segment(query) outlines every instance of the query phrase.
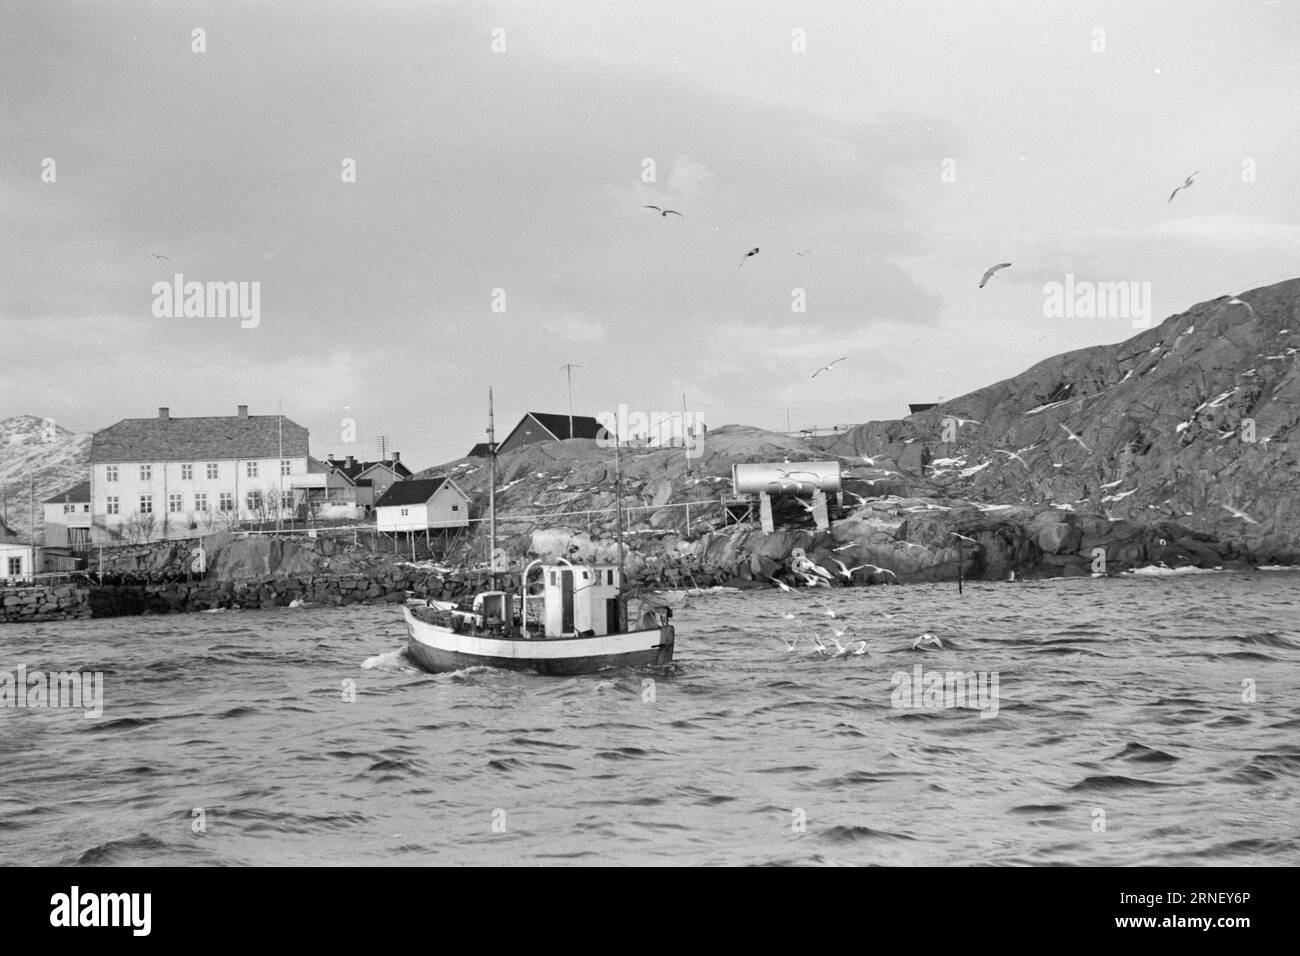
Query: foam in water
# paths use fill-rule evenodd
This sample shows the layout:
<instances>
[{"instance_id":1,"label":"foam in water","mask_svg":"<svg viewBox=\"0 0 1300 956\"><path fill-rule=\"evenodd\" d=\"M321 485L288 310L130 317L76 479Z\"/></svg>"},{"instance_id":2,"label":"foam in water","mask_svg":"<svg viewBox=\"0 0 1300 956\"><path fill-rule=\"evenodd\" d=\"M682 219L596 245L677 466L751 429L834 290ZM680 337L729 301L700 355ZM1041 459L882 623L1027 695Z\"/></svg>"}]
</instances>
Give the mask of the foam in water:
<instances>
[{"instance_id":1,"label":"foam in water","mask_svg":"<svg viewBox=\"0 0 1300 956\"><path fill-rule=\"evenodd\" d=\"M384 671L397 671L411 669L405 655L405 647L368 657L361 665L361 669L374 669Z\"/></svg>"}]
</instances>

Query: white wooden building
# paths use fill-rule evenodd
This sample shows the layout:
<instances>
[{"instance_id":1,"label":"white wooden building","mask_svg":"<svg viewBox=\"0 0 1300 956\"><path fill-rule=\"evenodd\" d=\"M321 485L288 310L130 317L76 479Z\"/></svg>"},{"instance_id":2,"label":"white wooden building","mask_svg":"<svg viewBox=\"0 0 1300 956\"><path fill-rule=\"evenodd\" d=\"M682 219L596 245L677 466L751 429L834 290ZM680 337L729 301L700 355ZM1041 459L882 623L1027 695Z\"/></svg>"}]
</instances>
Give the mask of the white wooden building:
<instances>
[{"instance_id":1,"label":"white wooden building","mask_svg":"<svg viewBox=\"0 0 1300 956\"><path fill-rule=\"evenodd\" d=\"M436 478L403 480L393 483L375 505L376 527L379 532L422 532L428 529L463 528L469 525L469 496L449 477L441 476Z\"/></svg>"},{"instance_id":2,"label":"white wooden building","mask_svg":"<svg viewBox=\"0 0 1300 956\"><path fill-rule=\"evenodd\" d=\"M89 544L89 534L92 522L90 491L90 483L87 479L43 501L44 521L43 541L46 547L67 548L77 552L85 551Z\"/></svg>"},{"instance_id":3,"label":"white wooden building","mask_svg":"<svg viewBox=\"0 0 1300 956\"><path fill-rule=\"evenodd\" d=\"M194 536L234 528L246 522L263 522L294 517L294 480L308 474L308 429L280 415L249 416L247 406L240 405L235 416L172 418L167 407L159 408L156 419L125 419L93 435L90 457L91 543L103 544Z\"/></svg>"}]
</instances>

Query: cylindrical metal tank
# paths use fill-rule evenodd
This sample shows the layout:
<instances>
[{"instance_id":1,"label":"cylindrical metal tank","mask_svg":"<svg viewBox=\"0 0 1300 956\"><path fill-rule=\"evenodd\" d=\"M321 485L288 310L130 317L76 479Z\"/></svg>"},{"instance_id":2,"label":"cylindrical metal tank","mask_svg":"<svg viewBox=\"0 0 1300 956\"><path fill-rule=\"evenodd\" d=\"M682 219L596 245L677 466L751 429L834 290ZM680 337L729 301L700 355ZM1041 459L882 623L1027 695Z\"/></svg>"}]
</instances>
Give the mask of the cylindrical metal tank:
<instances>
[{"instance_id":1,"label":"cylindrical metal tank","mask_svg":"<svg viewBox=\"0 0 1300 956\"><path fill-rule=\"evenodd\" d=\"M809 495L817 488L826 493L835 493L841 491L841 464L837 461L804 461L802 462L733 464L733 490L736 495L754 494L765 492L769 494L794 494Z\"/></svg>"}]
</instances>

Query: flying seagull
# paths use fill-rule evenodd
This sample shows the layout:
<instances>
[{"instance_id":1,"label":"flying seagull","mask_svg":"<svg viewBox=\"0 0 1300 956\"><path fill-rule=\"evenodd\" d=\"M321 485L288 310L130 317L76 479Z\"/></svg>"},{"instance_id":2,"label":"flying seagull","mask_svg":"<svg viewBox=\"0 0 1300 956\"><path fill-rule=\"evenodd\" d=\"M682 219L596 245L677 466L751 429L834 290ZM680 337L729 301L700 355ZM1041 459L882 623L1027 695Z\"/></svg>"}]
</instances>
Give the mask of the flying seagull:
<instances>
[{"instance_id":1,"label":"flying seagull","mask_svg":"<svg viewBox=\"0 0 1300 956\"><path fill-rule=\"evenodd\" d=\"M750 250L744 254L739 265L743 266L744 260L758 254L760 250L759 247L755 247Z\"/></svg>"},{"instance_id":2,"label":"flying seagull","mask_svg":"<svg viewBox=\"0 0 1300 956\"><path fill-rule=\"evenodd\" d=\"M1234 305L1241 305L1246 307L1252 317L1254 316L1253 307L1247 302L1235 297L1229 300L1227 304Z\"/></svg>"},{"instance_id":3,"label":"flying seagull","mask_svg":"<svg viewBox=\"0 0 1300 956\"><path fill-rule=\"evenodd\" d=\"M779 636L786 646L787 652L793 652L798 642L800 636L797 633L793 641L786 640L783 636Z\"/></svg>"},{"instance_id":4,"label":"flying seagull","mask_svg":"<svg viewBox=\"0 0 1300 956\"><path fill-rule=\"evenodd\" d=\"M803 574L811 572L817 574L826 579L832 578L830 573L810 559L800 550L791 562L791 566L794 571Z\"/></svg>"},{"instance_id":5,"label":"flying seagull","mask_svg":"<svg viewBox=\"0 0 1300 956\"><path fill-rule=\"evenodd\" d=\"M1086 445L1080 436L1061 422L1060 426L1067 434L1068 440L1077 442L1085 451L1090 452L1090 448Z\"/></svg>"},{"instance_id":6,"label":"flying seagull","mask_svg":"<svg viewBox=\"0 0 1300 956\"><path fill-rule=\"evenodd\" d=\"M768 576L781 590L787 593L794 594L795 592L785 583L774 577Z\"/></svg>"},{"instance_id":7,"label":"flying seagull","mask_svg":"<svg viewBox=\"0 0 1300 956\"><path fill-rule=\"evenodd\" d=\"M871 564L865 564L860 568L869 570L873 573L882 574L888 574L892 576L897 580L897 575L892 570L884 568ZM857 570L858 568L853 569Z\"/></svg>"},{"instance_id":8,"label":"flying seagull","mask_svg":"<svg viewBox=\"0 0 1300 956\"><path fill-rule=\"evenodd\" d=\"M847 357L841 357L816 370L810 377L814 378L822 372L825 371L829 372L834 365L841 361L845 361Z\"/></svg>"},{"instance_id":9,"label":"flying seagull","mask_svg":"<svg viewBox=\"0 0 1300 956\"><path fill-rule=\"evenodd\" d=\"M983 288L991 277L999 271L1013 265L1009 262L999 264L988 267L984 272L978 287Z\"/></svg>"},{"instance_id":10,"label":"flying seagull","mask_svg":"<svg viewBox=\"0 0 1300 956\"><path fill-rule=\"evenodd\" d=\"M1167 200L1167 204L1172 202L1173 198L1178 194L1178 192L1193 185L1193 177L1199 173L1199 171L1194 171L1193 173L1187 176L1184 184L1174 189Z\"/></svg>"},{"instance_id":11,"label":"flying seagull","mask_svg":"<svg viewBox=\"0 0 1300 956\"><path fill-rule=\"evenodd\" d=\"M157 260L161 259L171 261L169 257L163 254L151 253L152 257Z\"/></svg>"},{"instance_id":12,"label":"flying seagull","mask_svg":"<svg viewBox=\"0 0 1300 956\"><path fill-rule=\"evenodd\" d=\"M1235 517L1252 524L1258 524L1258 521L1244 512L1230 505L1222 505L1223 508L1228 511Z\"/></svg>"},{"instance_id":13,"label":"flying seagull","mask_svg":"<svg viewBox=\"0 0 1300 956\"><path fill-rule=\"evenodd\" d=\"M932 634L926 633L915 638L912 644L912 648L915 649L926 647L933 647L942 648L942 644L941 640Z\"/></svg>"},{"instance_id":14,"label":"flying seagull","mask_svg":"<svg viewBox=\"0 0 1300 956\"><path fill-rule=\"evenodd\" d=\"M795 253L799 256L802 256L811 252L811 249L806 249Z\"/></svg>"},{"instance_id":15,"label":"flying seagull","mask_svg":"<svg viewBox=\"0 0 1300 956\"><path fill-rule=\"evenodd\" d=\"M642 207L660 212L662 218L670 214L677 215L680 217L684 218L683 214L675 210L662 208L654 205L645 205Z\"/></svg>"},{"instance_id":16,"label":"flying seagull","mask_svg":"<svg viewBox=\"0 0 1300 956\"><path fill-rule=\"evenodd\" d=\"M1009 460L1012 459L1019 461L1028 471L1028 466L1024 459L1019 455L1017 453L1002 449L993 449L997 453L1001 453L1008 456Z\"/></svg>"}]
</instances>

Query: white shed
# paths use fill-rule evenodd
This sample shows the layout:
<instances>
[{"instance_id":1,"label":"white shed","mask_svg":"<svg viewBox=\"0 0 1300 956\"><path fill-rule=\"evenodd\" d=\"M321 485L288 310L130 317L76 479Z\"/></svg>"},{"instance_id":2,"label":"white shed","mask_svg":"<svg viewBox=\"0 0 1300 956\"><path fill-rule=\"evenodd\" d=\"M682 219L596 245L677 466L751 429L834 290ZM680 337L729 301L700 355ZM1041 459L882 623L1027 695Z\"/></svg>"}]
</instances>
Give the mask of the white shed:
<instances>
[{"instance_id":1,"label":"white shed","mask_svg":"<svg viewBox=\"0 0 1300 956\"><path fill-rule=\"evenodd\" d=\"M468 527L469 521L469 496L446 475L434 478L402 480L392 484L375 505L376 529L382 532L400 532L423 531L427 529Z\"/></svg>"},{"instance_id":2,"label":"white shed","mask_svg":"<svg viewBox=\"0 0 1300 956\"><path fill-rule=\"evenodd\" d=\"M5 580L12 584L30 581L32 576L38 569L39 549L31 545L14 541L0 541L0 580Z\"/></svg>"}]
</instances>

